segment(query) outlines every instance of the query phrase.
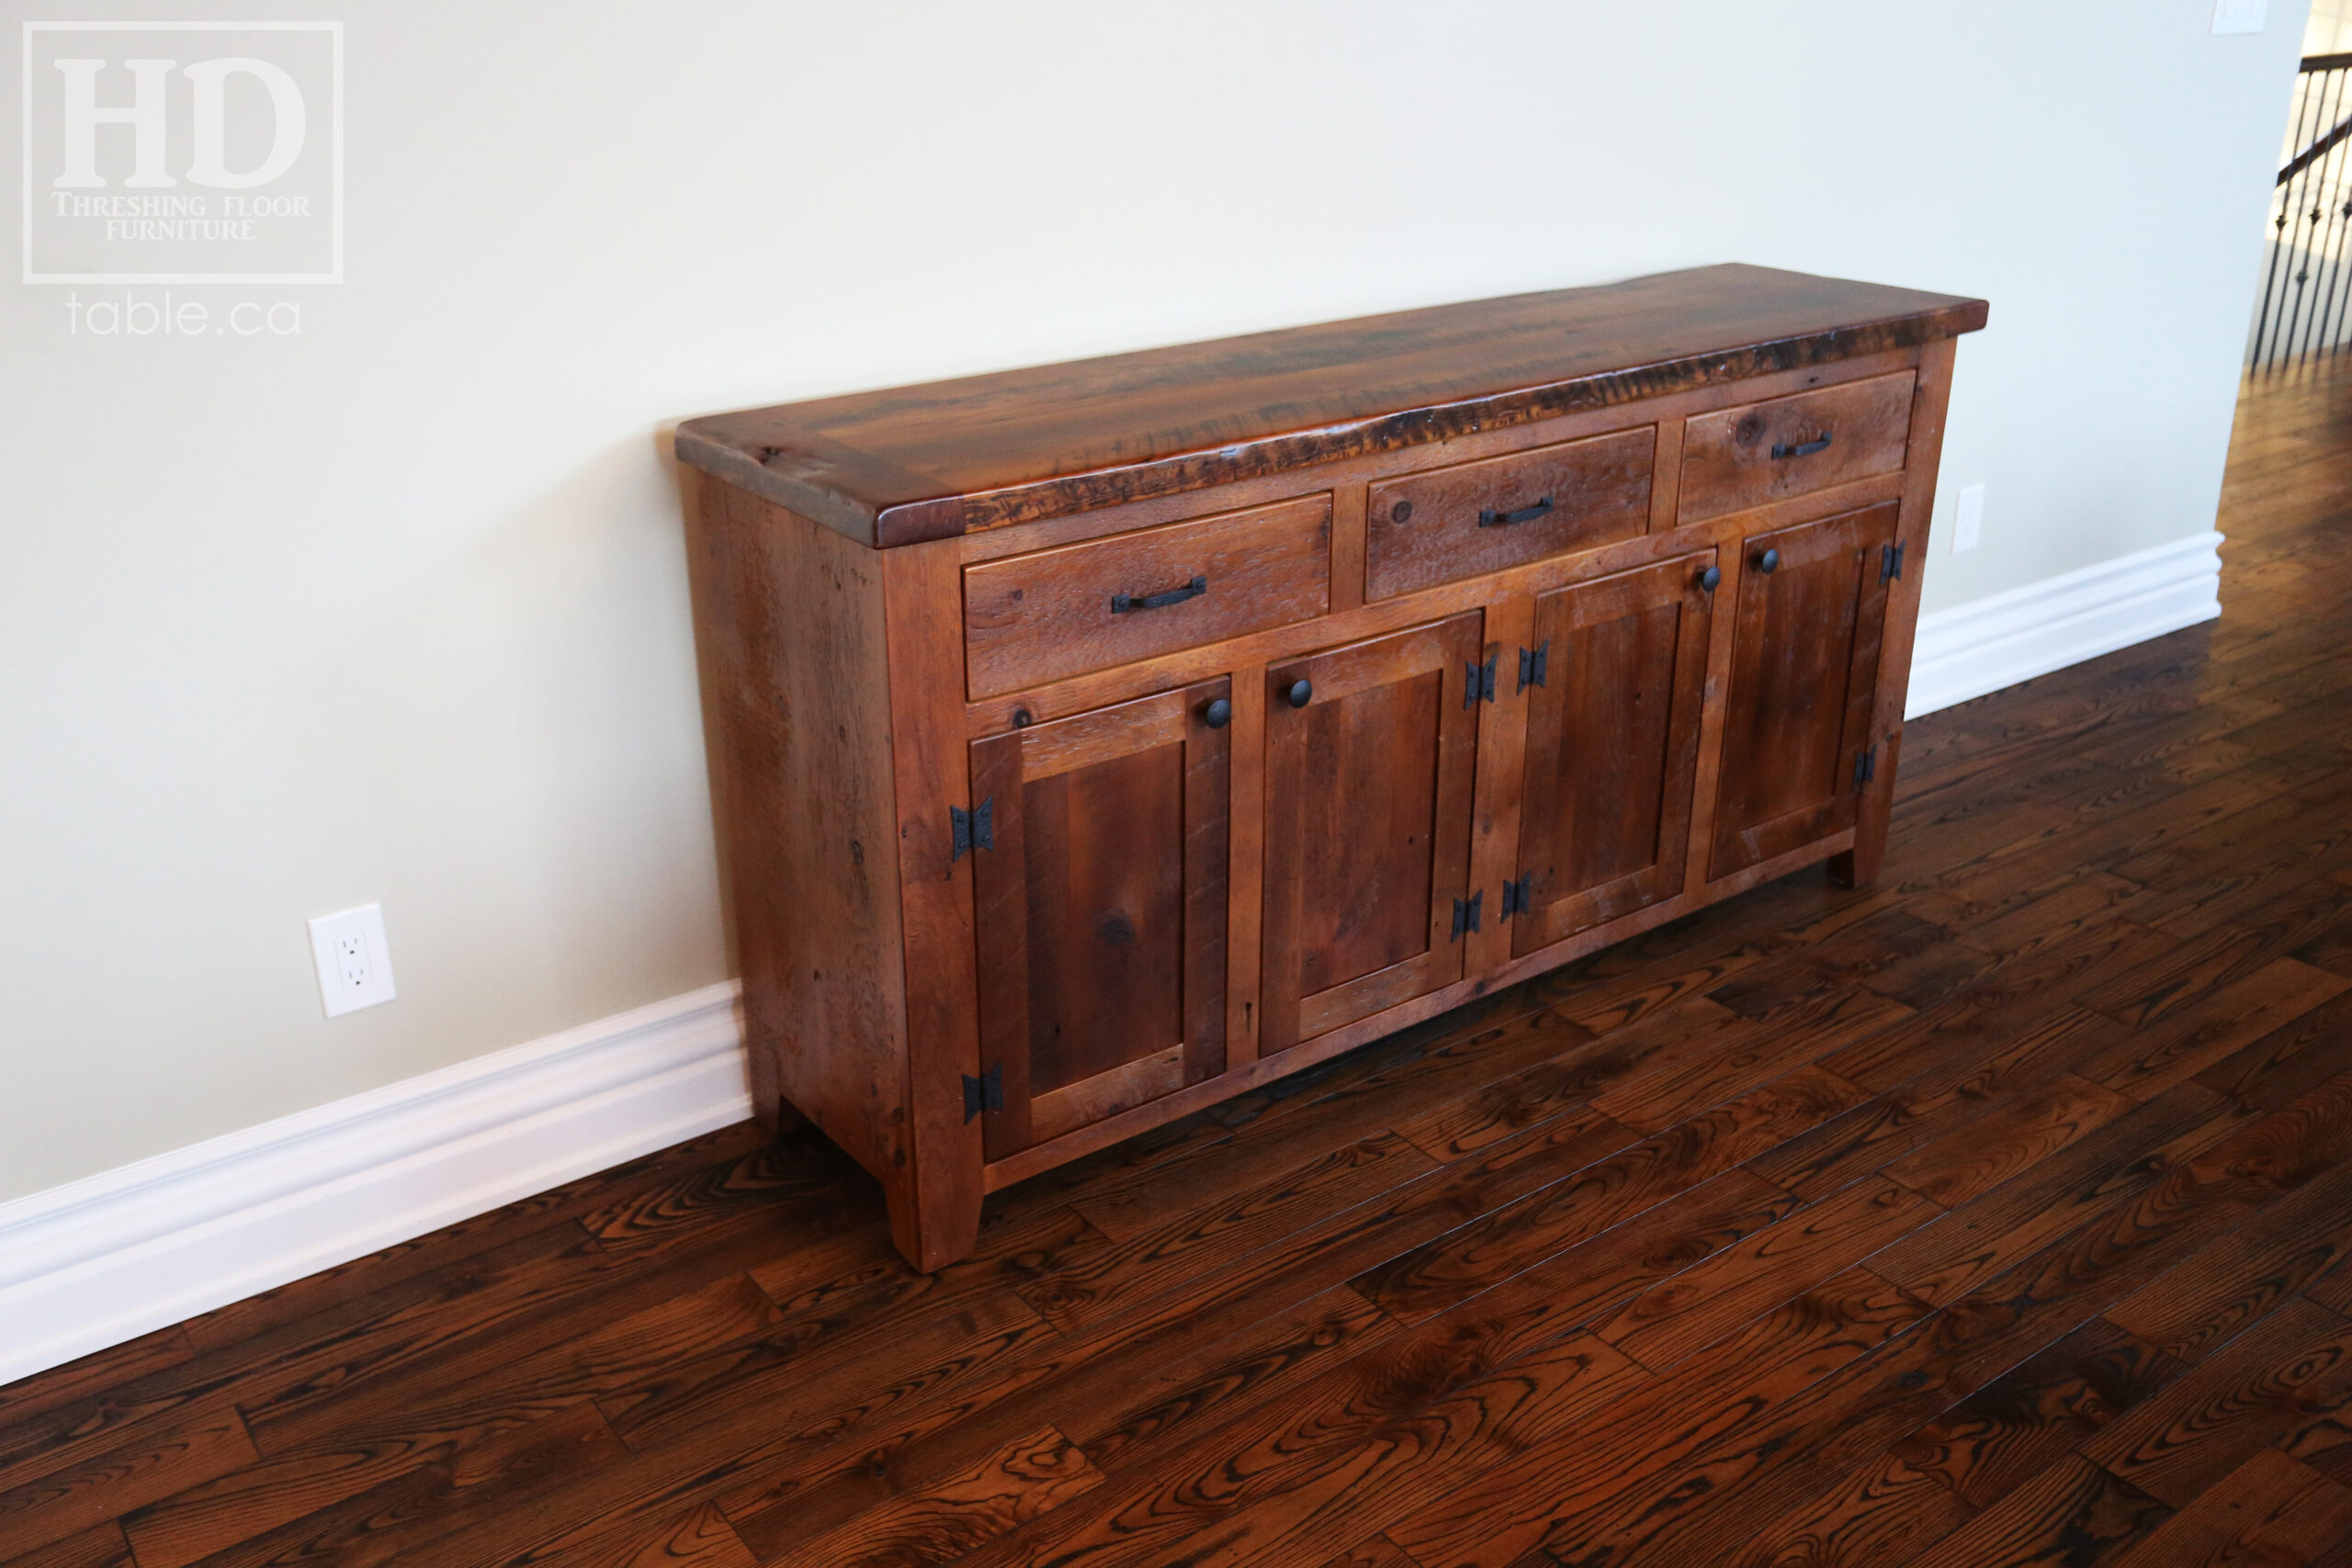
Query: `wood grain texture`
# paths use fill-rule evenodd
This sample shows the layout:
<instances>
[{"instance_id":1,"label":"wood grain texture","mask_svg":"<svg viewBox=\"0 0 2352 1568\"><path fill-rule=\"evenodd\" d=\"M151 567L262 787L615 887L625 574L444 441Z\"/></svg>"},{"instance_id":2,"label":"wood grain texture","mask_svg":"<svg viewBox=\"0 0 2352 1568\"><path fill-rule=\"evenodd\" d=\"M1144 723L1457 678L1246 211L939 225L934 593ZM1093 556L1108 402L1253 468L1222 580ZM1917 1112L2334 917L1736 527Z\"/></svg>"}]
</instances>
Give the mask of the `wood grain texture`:
<instances>
[{"instance_id":1,"label":"wood grain texture","mask_svg":"<svg viewBox=\"0 0 2352 1568\"><path fill-rule=\"evenodd\" d=\"M758 1562L716 1504L703 1502L673 1518L647 1526L636 1523L596 1533L578 1542L562 1542L532 1558L534 1568L758 1568Z\"/></svg>"},{"instance_id":2,"label":"wood grain texture","mask_svg":"<svg viewBox=\"0 0 2352 1568\"><path fill-rule=\"evenodd\" d=\"M1645 530L1649 513L1656 427L1645 426L1375 482L1367 492L1365 597L1383 598L1630 537Z\"/></svg>"},{"instance_id":3,"label":"wood grain texture","mask_svg":"<svg viewBox=\"0 0 2352 1568\"><path fill-rule=\"evenodd\" d=\"M977 699L1322 615L1330 607L1331 497L1317 496L996 560L965 569L963 598L969 694ZM1152 608L1142 602L1158 595L1177 601Z\"/></svg>"},{"instance_id":4,"label":"wood grain texture","mask_svg":"<svg viewBox=\"0 0 2352 1568\"><path fill-rule=\"evenodd\" d=\"M2093 1318L1889 1446L1890 1456L1932 1479L1969 1508L1983 1508L2007 1495L2123 1414L2161 1390L2184 1369L2177 1362L2100 1318Z\"/></svg>"},{"instance_id":5,"label":"wood grain texture","mask_svg":"<svg viewBox=\"0 0 2352 1568\"><path fill-rule=\"evenodd\" d=\"M678 427L679 458L869 543L891 547L1211 485L1824 362L1926 344L1984 325L1984 302L1744 265L1721 265L1585 288L1511 297L703 418Z\"/></svg>"},{"instance_id":6,"label":"wood grain texture","mask_svg":"<svg viewBox=\"0 0 2352 1568\"><path fill-rule=\"evenodd\" d=\"M1916 377L1906 372L1723 410L1690 420L1684 431L1678 520L1693 522L1904 468Z\"/></svg>"},{"instance_id":7,"label":"wood grain texture","mask_svg":"<svg viewBox=\"0 0 2352 1568\"><path fill-rule=\"evenodd\" d=\"M1454 908L1467 900L1475 750L1481 711L1475 682L1481 658L1480 617L1472 615L1334 650L1268 671L1266 793L1266 897L1261 981L1260 1053L1266 1056L1462 977L1465 931L1454 929Z\"/></svg>"},{"instance_id":8,"label":"wood grain texture","mask_svg":"<svg viewBox=\"0 0 2352 1568\"><path fill-rule=\"evenodd\" d=\"M2309 1301L2290 1299L2199 1366L2083 1444L2082 1453L2150 1495L2181 1507L2256 1453L2295 1429L2314 1401L2352 1393L2352 1322Z\"/></svg>"},{"instance_id":9,"label":"wood grain texture","mask_svg":"<svg viewBox=\"0 0 2352 1568\"><path fill-rule=\"evenodd\" d=\"M765 1561L775 1568L828 1568L844 1562L906 1568L956 1560L988 1540L1093 1489L1102 1481L1081 1450L1052 1427L1028 1434L962 1472L865 1515L839 1529L800 1540Z\"/></svg>"},{"instance_id":10,"label":"wood grain texture","mask_svg":"<svg viewBox=\"0 0 2352 1568\"><path fill-rule=\"evenodd\" d=\"M1753 536L1744 545L1722 763L1716 774L1710 878L1718 880L1856 823L1863 784L1859 762L1872 744L1871 726L1888 587L1882 557L1894 541L1897 507L1886 505Z\"/></svg>"},{"instance_id":11,"label":"wood grain texture","mask_svg":"<svg viewBox=\"0 0 2352 1568\"><path fill-rule=\"evenodd\" d=\"M1713 594L1700 586L1701 574L1714 564L1712 550L1542 596L1520 663L1543 659L1542 676L1512 693L1523 700L1527 734L1516 878L1527 879L1512 934L1513 951L1521 955L1674 895L1684 885Z\"/></svg>"},{"instance_id":12,"label":"wood grain texture","mask_svg":"<svg viewBox=\"0 0 2352 1568\"><path fill-rule=\"evenodd\" d=\"M2120 1560L2120 1568L2155 1568L2166 1564L2300 1563L2324 1564L2337 1560L2352 1541L2352 1491L2275 1450L2263 1450L2203 1493Z\"/></svg>"},{"instance_id":13,"label":"wood grain texture","mask_svg":"<svg viewBox=\"0 0 2352 1568\"><path fill-rule=\"evenodd\" d=\"M1922 347L1916 377L1896 532L1905 569L1890 583L1872 720L1877 743L1886 748L1885 764L1878 777L1865 785L1857 820L1855 847L1846 856L1830 863L1833 879L1849 887L1875 882L1883 864L1895 794L1905 705L1930 541L1930 529L1958 343L1948 337Z\"/></svg>"},{"instance_id":14,"label":"wood grain texture","mask_svg":"<svg viewBox=\"0 0 2352 1568\"><path fill-rule=\"evenodd\" d=\"M606 1173L131 1348L0 1391L0 1562L46 1568L333 1563L609 1568L790 1562L1216 1563L1249 1568L1856 1563L2340 1564L2352 1551L2352 994L2335 987L2326 902L2344 888L2341 710L2352 375L2262 389L2249 402L2224 519L2247 577L2224 620L1911 725L1890 829L1900 874L1851 890L1816 875L1767 883L1327 1058L991 1195L969 1257L924 1275L906 1269L871 1203L872 1177L824 1138L738 1133ZM1078 771L1148 745L1121 727L1039 738L1041 768Z\"/></svg>"},{"instance_id":15,"label":"wood grain texture","mask_svg":"<svg viewBox=\"0 0 2352 1568\"><path fill-rule=\"evenodd\" d=\"M27 1552L6 1558L9 1568L137 1568L120 1527L109 1521L58 1540Z\"/></svg>"},{"instance_id":16,"label":"wood grain texture","mask_svg":"<svg viewBox=\"0 0 2352 1568\"><path fill-rule=\"evenodd\" d=\"M884 1176L895 1239L902 1254L918 1268L933 1268L968 1252L979 1225L984 1157L981 1131L964 1116L961 1079L979 1073L973 861L955 852L952 810L975 807L957 720L963 656L956 559L947 548L916 548L882 557L890 690L890 760L894 776L906 1046L899 1062L876 1065L876 1080L898 1088L897 1117L908 1131L902 1160Z\"/></svg>"},{"instance_id":17,"label":"wood grain texture","mask_svg":"<svg viewBox=\"0 0 2352 1568\"><path fill-rule=\"evenodd\" d=\"M982 1116L986 1154L993 1161L1220 1072L1225 1065L1227 833L1230 761L1228 729L1204 721L1211 704L1228 700L1230 683L1222 680L980 740L972 746L972 797L989 807L993 845L973 849L983 1070L997 1076L1001 1103Z\"/></svg>"},{"instance_id":18,"label":"wood grain texture","mask_svg":"<svg viewBox=\"0 0 2352 1568\"><path fill-rule=\"evenodd\" d=\"M721 483L703 484L692 578L704 658L706 702L716 740L718 807L726 822L753 1101L764 1122L786 1100L887 1183L908 1156L899 1080L907 1026L899 987L900 914L882 577L879 559L807 519ZM792 604L780 603L769 585L782 580L797 585ZM796 801L797 821L773 809L777 799Z\"/></svg>"},{"instance_id":19,"label":"wood grain texture","mask_svg":"<svg viewBox=\"0 0 2352 1568\"><path fill-rule=\"evenodd\" d=\"M1872 479L1746 513L1624 540L1335 612L1329 616L1283 626L1137 662L1067 677L1045 685L972 702L966 708L967 735L975 738L1011 727L1013 713L1026 709L1038 720L1074 714L1193 681L1232 672L1241 662L1278 663L1336 645L1485 608L1516 595L1539 593L1697 550L1736 544L1751 535L1899 499L1905 480L1901 474ZM1056 535L1063 525L1038 525L997 542L1036 542ZM1099 530L1114 526L1113 514L1091 513L1069 521ZM1844 367L1829 367L1810 374L1830 383Z\"/></svg>"},{"instance_id":20,"label":"wood grain texture","mask_svg":"<svg viewBox=\"0 0 2352 1568\"><path fill-rule=\"evenodd\" d=\"M240 1415L232 1407L176 1423L0 1491L0 1540L26 1548L46 1545L104 1524L139 1507L261 1461Z\"/></svg>"},{"instance_id":21,"label":"wood grain texture","mask_svg":"<svg viewBox=\"0 0 2352 1568\"><path fill-rule=\"evenodd\" d=\"M1487 607L1482 617L1482 660L1492 660L1497 671L1497 698L1479 717L1474 780L1468 885L1473 890L1493 889L1494 913L1464 936L1464 974L1474 976L1490 974L1511 959L1518 928L1525 922L1505 907L1515 902L1505 884L1516 881L1518 852L1524 831L1525 750L1531 694L1544 690L1521 681L1519 666L1533 657L1535 603L1531 596L1514 594Z\"/></svg>"},{"instance_id":22,"label":"wood grain texture","mask_svg":"<svg viewBox=\"0 0 2352 1568\"><path fill-rule=\"evenodd\" d=\"M1992 1562L2090 1568L2117 1560L2157 1529L2170 1516L2163 1505L2077 1456L2067 1456L1911 1561L1920 1568L1978 1568Z\"/></svg>"}]
</instances>

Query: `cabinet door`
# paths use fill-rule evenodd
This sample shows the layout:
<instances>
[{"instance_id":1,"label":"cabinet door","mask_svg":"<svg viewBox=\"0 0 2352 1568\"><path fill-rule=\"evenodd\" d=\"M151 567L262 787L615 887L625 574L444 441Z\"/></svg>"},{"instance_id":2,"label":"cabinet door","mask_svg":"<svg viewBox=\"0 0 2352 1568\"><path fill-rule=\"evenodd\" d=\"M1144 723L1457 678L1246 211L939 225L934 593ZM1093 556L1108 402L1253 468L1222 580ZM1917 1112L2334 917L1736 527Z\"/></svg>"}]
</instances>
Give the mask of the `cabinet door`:
<instances>
[{"instance_id":1,"label":"cabinet door","mask_svg":"<svg viewBox=\"0 0 2352 1568\"><path fill-rule=\"evenodd\" d=\"M1222 727L1230 682L1221 679L980 740L971 747L983 1083L996 1089L983 1122L986 1156L995 1160L1224 1070L1229 730Z\"/></svg>"},{"instance_id":2,"label":"cabinet door","mask_svg":"<svg viewBox=\"0 0 2352 1568\"><path fill-rule=\"evenodd\" d=\"M1268 671L1261 1053L1270 1054L1453 981L1463 976L1472 788L1477 721L1485 705L1479 613L1296 660Z\"/></svg>"},{"instance_id":3,"label":"cabinet door","mask_svg":"<svg viewBox=\"0 0 2352 1568\"><path fill-rule=\"evenodd\" d=\"M1710 878L1721 878L1855 825L1880 656L1897 506L1886 503L1750 537L1740 548L1738 605L1713 833Z\"/></svg>"},{"instance_id":4,"label":"cabinet door","mask_svg":"<svg viewBox=\"0 0 2352 1568\"><path fill-rule=\"evenodd\" d=\"M1518 906L1511 951L1521 955L1681 891L1686 865L1713 598L1701 578L1716 556L1712 550L1546 593L1536 600L1532 648L1521 654L1512 680L1529 703L1517 884L1507 900Z\"/></svg>"}]
</instances>

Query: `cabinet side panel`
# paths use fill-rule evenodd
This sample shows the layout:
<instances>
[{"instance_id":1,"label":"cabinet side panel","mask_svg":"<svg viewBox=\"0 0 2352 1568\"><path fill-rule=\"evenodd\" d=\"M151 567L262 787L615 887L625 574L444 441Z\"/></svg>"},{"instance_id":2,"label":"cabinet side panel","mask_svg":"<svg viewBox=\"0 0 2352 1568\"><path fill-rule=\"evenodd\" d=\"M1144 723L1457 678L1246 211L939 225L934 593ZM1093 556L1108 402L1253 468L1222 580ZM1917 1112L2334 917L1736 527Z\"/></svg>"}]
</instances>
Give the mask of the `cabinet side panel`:
<instances>
[{"instance_id":1,"label":"cabinet side panel","mask_svg":"<svg viewBox=\"0 0 2352 1568\"><path fill-rule=\"evenodd\" d=\"M1914 399L1897 534L1905 562L1901 575L1890 583L1872 725L1883 751L1876 774L1864 792L1857 822L1854 850L1832 863L1832 876L1850 886L1875 879L1883 860L1905 708L1915 636L1929 546L1929 531L1957 346L1956 340L1945 339L1924 347Z\"/></svg>"},{"instance_id":2,"label":"cabinet side panel","mask_svg":"<svg viewBox=\"0 0 2352 1568\"><path fill-rule=\"evenodd\" d=\"M764 1121L779 1115L779 1097L888 1183L905 1162L905 1031L880 555L834 531L706 475L702 481L700 546L695 586L709 670L708 691L745 1000L754 1100Z\"/></svg>"}]
</instances>

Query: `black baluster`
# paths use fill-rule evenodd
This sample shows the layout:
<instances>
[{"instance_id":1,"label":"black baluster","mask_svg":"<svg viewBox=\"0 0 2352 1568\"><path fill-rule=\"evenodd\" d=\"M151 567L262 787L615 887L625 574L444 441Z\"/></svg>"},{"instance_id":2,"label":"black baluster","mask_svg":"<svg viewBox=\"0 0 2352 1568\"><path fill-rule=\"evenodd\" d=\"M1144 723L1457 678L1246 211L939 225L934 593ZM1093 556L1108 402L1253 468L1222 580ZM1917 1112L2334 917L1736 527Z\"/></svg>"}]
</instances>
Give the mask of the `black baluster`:
<instances>
[{"instance_id":1,"label":"black baluster","mask_svg":"<svg viewBox=\"0 0 2352 1568\"><path fill-rule=\"evenodd\" d=\"M2345 141L2340 136L2321 163L2320 194L2316 205L2327 210L2322 248L2325 257L2320 286L2314 290L2312 323L2301 352L2306 358L2328 350L2326 325L2342 266L2342 250L2345 237L2339 209L2345 177ZM2347 107L2346 73L2338 69L2328 73L2334 81L2339 112Z\"/></svg>"},{"instance_id":2,"label":"black baluster","mask_svg":"<svg viewBox=\"0 0 2352 1568\"><path fill-rule=\"evenodd\" d=\"M2279 326L2287 310L2287 297L2281 284L2281 270L2289 265L2292 251L2291 219L2300 207L2302 182L2300 170L2290 176L2283 171L2278 184L2278 209L2274 223L2273 253L2266 277L2262 304L2257 313L2256 333L2252 363L2264 370L2276 366L2280 336ZM2322 96L2310 73L2298 73L2299 100L2294 111L2295 133L2292 143L2299 155L2312 139L2312 124Z\"/></svg>"},{"instance_id":3,"label":"black baluster","mask_svg":"<svg viewBox=\"0 0 2352 1568\"><path fill-rule=\"evenodd\" d=\"M2324 210L2321 203L2319 175L2332 151L2332 142L2328 150L2303 164L2297 176L2295 209L2307 232L2293 276L2295 288L2284 314L2286 319L2280 340L2284 360L2292 361L2301 354L2301 336L2305 326L2304 305L2311 293L2309 286L2318 243L2319 226ZM2327 72L2314 95L2323 106L2314 123L2330 129L2297 156L2305 158L2332 131L2341 107L2341 73Z\"/></svg>"}]
</instances>

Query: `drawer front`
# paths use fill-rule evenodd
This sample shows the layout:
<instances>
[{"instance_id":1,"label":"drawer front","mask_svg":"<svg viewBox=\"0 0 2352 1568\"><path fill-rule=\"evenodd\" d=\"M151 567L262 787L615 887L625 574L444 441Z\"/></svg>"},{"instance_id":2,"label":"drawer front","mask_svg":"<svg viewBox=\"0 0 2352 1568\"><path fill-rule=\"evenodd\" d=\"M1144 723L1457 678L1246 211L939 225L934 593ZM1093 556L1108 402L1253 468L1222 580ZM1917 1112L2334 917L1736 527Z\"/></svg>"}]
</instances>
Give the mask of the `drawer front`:
<instances>
[{"instance_id":1,"label":"drawer front","mask_svg":"<svg viewBox=\"0 0 2352 1568\"><path fill-rule=\"evenodd\" d=\"M1903 372L1693 416L1686 425L1678 517L1683 523L1712 517L1902 468L1905 459L1916 373Z\"/></svg>"},{"instance_id":2,"label":"drawer front","mask_svg":"<svg viewBox=\"0 0 2352 1568\"><path fill-rule=\"evenodd\" d=\"M1330 499L1321 494L971 566L964 574L969 695L981 698L1317 616L1329 608Z\"/></svg>"},{"instance_id":3,"label":"drawer front","mask_svg":"<svg viewBox=\"0 0 2352 1568\"><path fill-rule=\"evenodd\" d=\"M1420 473L1371 486L1367 499L1366 597L1382 598L1638 536L1646 529L1655 448L1656 426L1645 426Z\"/></svg>"}]
</instances>

